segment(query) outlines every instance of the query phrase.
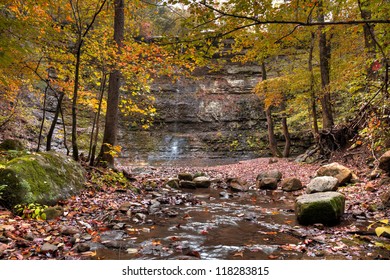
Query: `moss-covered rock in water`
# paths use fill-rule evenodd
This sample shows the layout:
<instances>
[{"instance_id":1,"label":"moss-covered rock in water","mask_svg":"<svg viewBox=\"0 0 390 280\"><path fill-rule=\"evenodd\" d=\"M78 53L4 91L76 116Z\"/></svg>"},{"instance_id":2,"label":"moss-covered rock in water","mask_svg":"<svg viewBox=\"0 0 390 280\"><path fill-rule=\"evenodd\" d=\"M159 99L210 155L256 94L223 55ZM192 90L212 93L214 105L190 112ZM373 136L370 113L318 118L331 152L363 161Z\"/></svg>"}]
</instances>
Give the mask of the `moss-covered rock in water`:
<instances>
[{"instance_id":1,"label":"moss-covered rock in water","mask_svg":"<svg viewBox=\"0 0 390 280\"><path fill-rule=\"evenodd\" d=\"M322 223L326 225L333 225L339 223L340 219L344 213L345 203L345 197L341 193L335 192L323 192L319 193L307 194L300 196L296 199L295 212L297 219L299 223L305 225L318 223Z\"/></svg>"},{"instance_id":2,"label":"moss-covered rock in water","mask_svg":"<svg viewBox=\"0 0 390 280\"><path fill-rule=\"evenodd\" d=\"M10 208L17 204L24 203L38 203L46 205L54 205L60 200L75 194L82 188L85 180L85 176L83 168L76 162L68 158L61 154L53 152L43 152L41 153L36 153L16 158L8 162L6 165L0 166L0 185L6 185L1 197L2 199L1 204Z\"/></svg>"},{"instance_id":3,"label":"moss-covered rock in water","mask_svg":"<svg viewBox=\"0 0 390 280\"><path fill-rule=\"evenodd\" d=\"M13 150L20 151L25 150L25 148L23 144L19 140L15 139L6 139L1 143L0 144L0 150L4 151Z\"/></svg>"}]
</instances>

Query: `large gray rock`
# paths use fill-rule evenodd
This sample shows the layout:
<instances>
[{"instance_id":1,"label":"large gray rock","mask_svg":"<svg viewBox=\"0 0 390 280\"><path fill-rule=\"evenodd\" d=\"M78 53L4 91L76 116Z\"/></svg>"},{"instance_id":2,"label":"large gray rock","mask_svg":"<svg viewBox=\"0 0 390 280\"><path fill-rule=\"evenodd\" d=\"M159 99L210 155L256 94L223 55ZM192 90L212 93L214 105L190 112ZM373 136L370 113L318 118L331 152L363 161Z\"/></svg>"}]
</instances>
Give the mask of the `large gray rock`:
<instances>
[{"instance_id":1,"label":"large gray rock","mask_svg":"<svg viewBox=\"0 0 390 280\"><path fill-rule=\"evenodd\" d=\"M337 178L340 186L346 184L350 182L353 176L353 175L352 171L348 168L338 163L334 162L335 163L328 164L321 167L317 170L316 175L317 177L322 176L331 176Z\"/></svg>"},{"instance_id":2,"label":"large gray rock","mask_svg":"<svg viewBox=\"0 0 390 280\"><path fill-rule=\"evenodd\" d=\"M339 223L342 216L344 212L345 206L345 197L341 193L335 192L327 192L323 193L305 194L296 198L295 207L295 211L296 217L299 223L303 225L307 225L311 224L320 223L327 225L333 225Z\"/></svg>"},{"instance_id":3,"label":"large gray rock","mask_svg":"<svg viewBox=\"0 0 390 280\"><path fill-rule=\"evenodd\" d=\"M55 205L59 200L64 199L76 194L84 187L85 177L84 169L75 161L59 153L51 152L43 152L41 153L35 153L15 158L4 165L0 165L0 185L4 185L7 187L3 190L2 199L2 204L10 208L17 204L28 203L38 203L46 205Z\"/></svg>"},{"instance_id":4,"label":"large gray rock","mask_svg":"<svg viewBox=\"0 0 390 280\"><path fill-rule=\"evenodd\" d=\"M387 173L390 174L390 150L386 152L379 158L379 165L378 167L383 170Z\"/></svg>"},{"instance_id":5,"label":"large gray rock","mask_svg":"<svg viewBox=\"0 0 390 280\"><path fill-rule=\"evenodd\" d=\"M322 192L336 191L338 187L339 184L337 178L329 176L322 176L320 177L316 177L311 180L307 186L306 192L309 194L311 193Z\"/></svg>"},{"instance_id":6,"label":"large gray rock","mask_svg":"<svg viewBox=\"0 0 390 280\"><path fill-rule=\"evenodd\" d=\"M256 179L258 181L259 181L265 178L273 178L279 181L282 179L282 174L279 170L275 169L273 170L267 171L259 173Z\"/></svg>"}]
</instances>

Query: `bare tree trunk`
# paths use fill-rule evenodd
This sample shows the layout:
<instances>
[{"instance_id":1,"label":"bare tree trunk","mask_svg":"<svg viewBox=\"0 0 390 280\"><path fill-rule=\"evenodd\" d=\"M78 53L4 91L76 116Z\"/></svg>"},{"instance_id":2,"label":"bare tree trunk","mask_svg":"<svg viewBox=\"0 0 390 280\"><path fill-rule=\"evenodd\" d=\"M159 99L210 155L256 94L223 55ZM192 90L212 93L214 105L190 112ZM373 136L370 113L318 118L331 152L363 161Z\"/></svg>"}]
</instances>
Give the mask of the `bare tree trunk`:
<instances>
[{"instance_id":1,"label":"bare tree trunk","mask_svg":"<svg viewBox=\"0 0 390 280\"><path fill-rule=\"evenodd\" d=\"M332 110L330 90L330 68L331 48L331 44L327 39L327 35L324 26L319 26L319 39L320 61L321 82L322 90L320 99L322 107L322 112L323 128L330 130L334 125L333 115ZM319 11L318 22L324 22L325 18L322 3L322 1L319 1Z\"/></svg>"},{"instance_id":2,"label":"bare tree trunk","mask_svg":"<svg viewBox=\"0 0 390 280\"><path fill-rule=\"evenodd\" d=\"M93 135L93 130L92 128L91 138L91 145L90 158L89 156L90 162L90 166L94 165L96 150L98 140L99 132L99 125L100 121L101 107L105 89L106 79L106 74L103 74L101 85L101 86L98 109L96 115L94 123L95 126L96 124L96 131L94 137ZM94 138L92 139L93 136Z\"/></svg>"},{"instance_id":3,"label":"bare tree trunk","mask_svg":"<svg viewBox=\"0 0 390 280\"><path fill-rule=\"evenodd\" d=\"M281 119L282 127L282 132L284 136L285 140L285 144L283 152L283 157L289 157L290 153L291 145L291 139L290 134L288 128L287 120L287 116L285 111L286 109L286 105L285 100L283 100L282 105L282 115Z\"/></svg>"},{"instance_id":4,"label":"bare tree trunk","mask_svg":"<svg viewBox=\"0 0 390 280\"><path fill-rule=\"evenodd\" d=\"M82 39L80 38L78 42L76 57L75 71L74 82L73 98L72 103L72 155L74 160L78 162L79 156L77 140L77 103L78 95L79 79L79 75L81 59L81 55Z\"/></svg>"},{"instance_id":5,"label":"bare tree trunk","mask_svg":"<svg viewBox=\"0 0 390 280\"><path fill-rule=\"evenodd\" d=\"M42 120L40 128L40 130L38 138L38 142L36 151L39 152L41 143L42 134L45 120L46 116L46 106L47 96L47 92L49 88L49 84L47 83L44 93L43 107L42 110Z\"/></svg>"},{"instance_id":6,"label":"bare tree trunk","mask_svg":"<svg viewBox=\"0 0 390 280\"><path fill-rule=\"evenodd\" d=\"M108 152L112 146L115 146L117 142L117 132L118 124L120 87L121 74L119 70L114 70L109 77L109 84L107 102L107 107L105 127L102 147L99 155L100 161L105 162L110 166L114 166L114 159L112 155ZM124 0L115 0L114 32L114 39L118 46L118 51L120 52L123 43L124 33Z\"/></svg>"},{"instance_id":7,"label":"bare tree trunk","mask_svg":"<svg viewBox=\"0 0 390 280\"><path fill-rule=\"evenodd\" d=\"M55 127L58 120L59 115L61 111L62 103L64 96L64 92L60 92L60 96L58 98L57 105L54 117L48 133L47 138L46 147L46 151L50 151L51 149L51 145Z\"/></svg>"},{"instance_id":8,"label":"bare tree trunk","mask_svg":"<svg viewBox=\"0 0 390 280\"><path fill-rule=\"evenodd\" d=\"M267 121L268 133L269 147L271 152L273 156L278 157L282 157L282 153L278 150L277 143L274 131L274 127L271 110L271 106L269 106L265 108L265 112ZM264 82L267 78L265 63L263 62L261 66L262 66L262 79Z\"/></svg>"},{"instance_id":9,"label":"bare tree trunk","mask_svg":"<svg viewBox=\"0 0 390 280\"><path fill-rule=\"evenodd\" d=\"M313 56L315 37L315 33L311 31L311 40L309 52L308 67L308 69L310 73L310 108L312 120L312 132L314 139L318 139L319 129L318 130L317 109L316 101L315 84L315 80L313 68Z\"/></svg>"},{"instance_id":10,"label":"bare tree trunk","mask_svg":"<svg viewBox=\"0 0 390 280\"><path fill-rule=\"evenodd\" d=\"M367 23L363 25L363 30L364 36L365 48L367 56L367 59L372 62L374 61L376 54L376 45L374 37L375 36L374 29L374 25ZM370 20L372 17L372 13L369 8L369 2L371 1L363 0L358 0L359 7L362 19L365 20ZM374 72L372 68L372 63L371 63L367 65L367 78L369 79L373 79L375 75L374 76Z\"/></svg>"}]
</instances>

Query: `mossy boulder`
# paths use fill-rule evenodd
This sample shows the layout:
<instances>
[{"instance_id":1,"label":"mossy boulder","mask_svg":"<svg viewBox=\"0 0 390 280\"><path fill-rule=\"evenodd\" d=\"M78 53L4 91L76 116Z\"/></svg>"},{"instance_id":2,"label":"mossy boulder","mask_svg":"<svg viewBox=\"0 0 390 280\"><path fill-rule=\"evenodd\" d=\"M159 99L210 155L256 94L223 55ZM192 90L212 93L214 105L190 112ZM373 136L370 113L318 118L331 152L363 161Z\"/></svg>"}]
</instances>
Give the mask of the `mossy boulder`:
<instances>
[{"instance_id":1,"label":"mossy boulder","mask_svg":"<svg viewBox=\"0 0 390 280\"><path fill-rule=\"evenodd\" d=\"M336 192L320 192L322 193L305 194L300 196L296 199L295 208L295 212L298 222L303 225L307 225L311 224L320 223L327 225L334 225L340 222L340 220L344 212L345 206L345 198L343 194Z\"/></svg>"},{"instance_id":2,"label":"mossy boulder","mask_svg":"<svg viewBox=\"0 0 390 280\"><path fill-rule=\"evenodd\" d=\"M6 186L3 191L1 204L10 208L17 204L26 203L39 203L45 205L55 205L60 199L65 199L77 193L83 187L85 180L85 176L83 168L76 162L69 158L61 154L53 152L41 152L27 155L13 159L4 165L0 165L0 185Z\"/></svg>"},{"instance_id":3,"label":"mossy boulder","mask_svg":"<svg viewBox=\"0 0 390 280\"><path fill-rule=\"evenodd\" d=\"M20 151L25 150L25 148L21 141L20 141L16 139L5 139L4 141L0 143L0 150L5 151L11 150Z\"/></svg>"}]
</instances>

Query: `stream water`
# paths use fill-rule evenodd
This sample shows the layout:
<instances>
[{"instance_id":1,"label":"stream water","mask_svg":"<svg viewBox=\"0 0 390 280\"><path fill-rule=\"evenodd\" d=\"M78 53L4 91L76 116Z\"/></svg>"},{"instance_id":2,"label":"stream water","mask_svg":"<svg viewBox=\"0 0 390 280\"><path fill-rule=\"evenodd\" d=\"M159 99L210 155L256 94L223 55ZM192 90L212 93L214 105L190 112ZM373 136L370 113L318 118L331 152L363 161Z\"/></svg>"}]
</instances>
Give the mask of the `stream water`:
<instances>
[{"instance_id":1,"label":"stream water","mask_svg":"<svg viewBox=\"0 0 390 280\"><path fill-rule=\"evenodd\" d=\"M197 203L186 203L179 205L170 205L164 215L157 215L137 216L142 222L135 223L126 218L115 221L121 229L105 231L101 236L104 246L90 247L96 250L96 259L223 259L348 259L372 259L376 256L389 257L389 252L373 246L368 243L359 244L362 240L354 236L334 235L321 225L308 227L299 226L296 222L293 210L295 195L279 191L251 191L243 193L230 193L226 190L214 188L198 189L182 193L180 197L192 197L188 201L196 200ZM340 226L351 226L351 221L344 220ZM176 196L170 192L171 197Z\"/></svg>"}]
</instances>

